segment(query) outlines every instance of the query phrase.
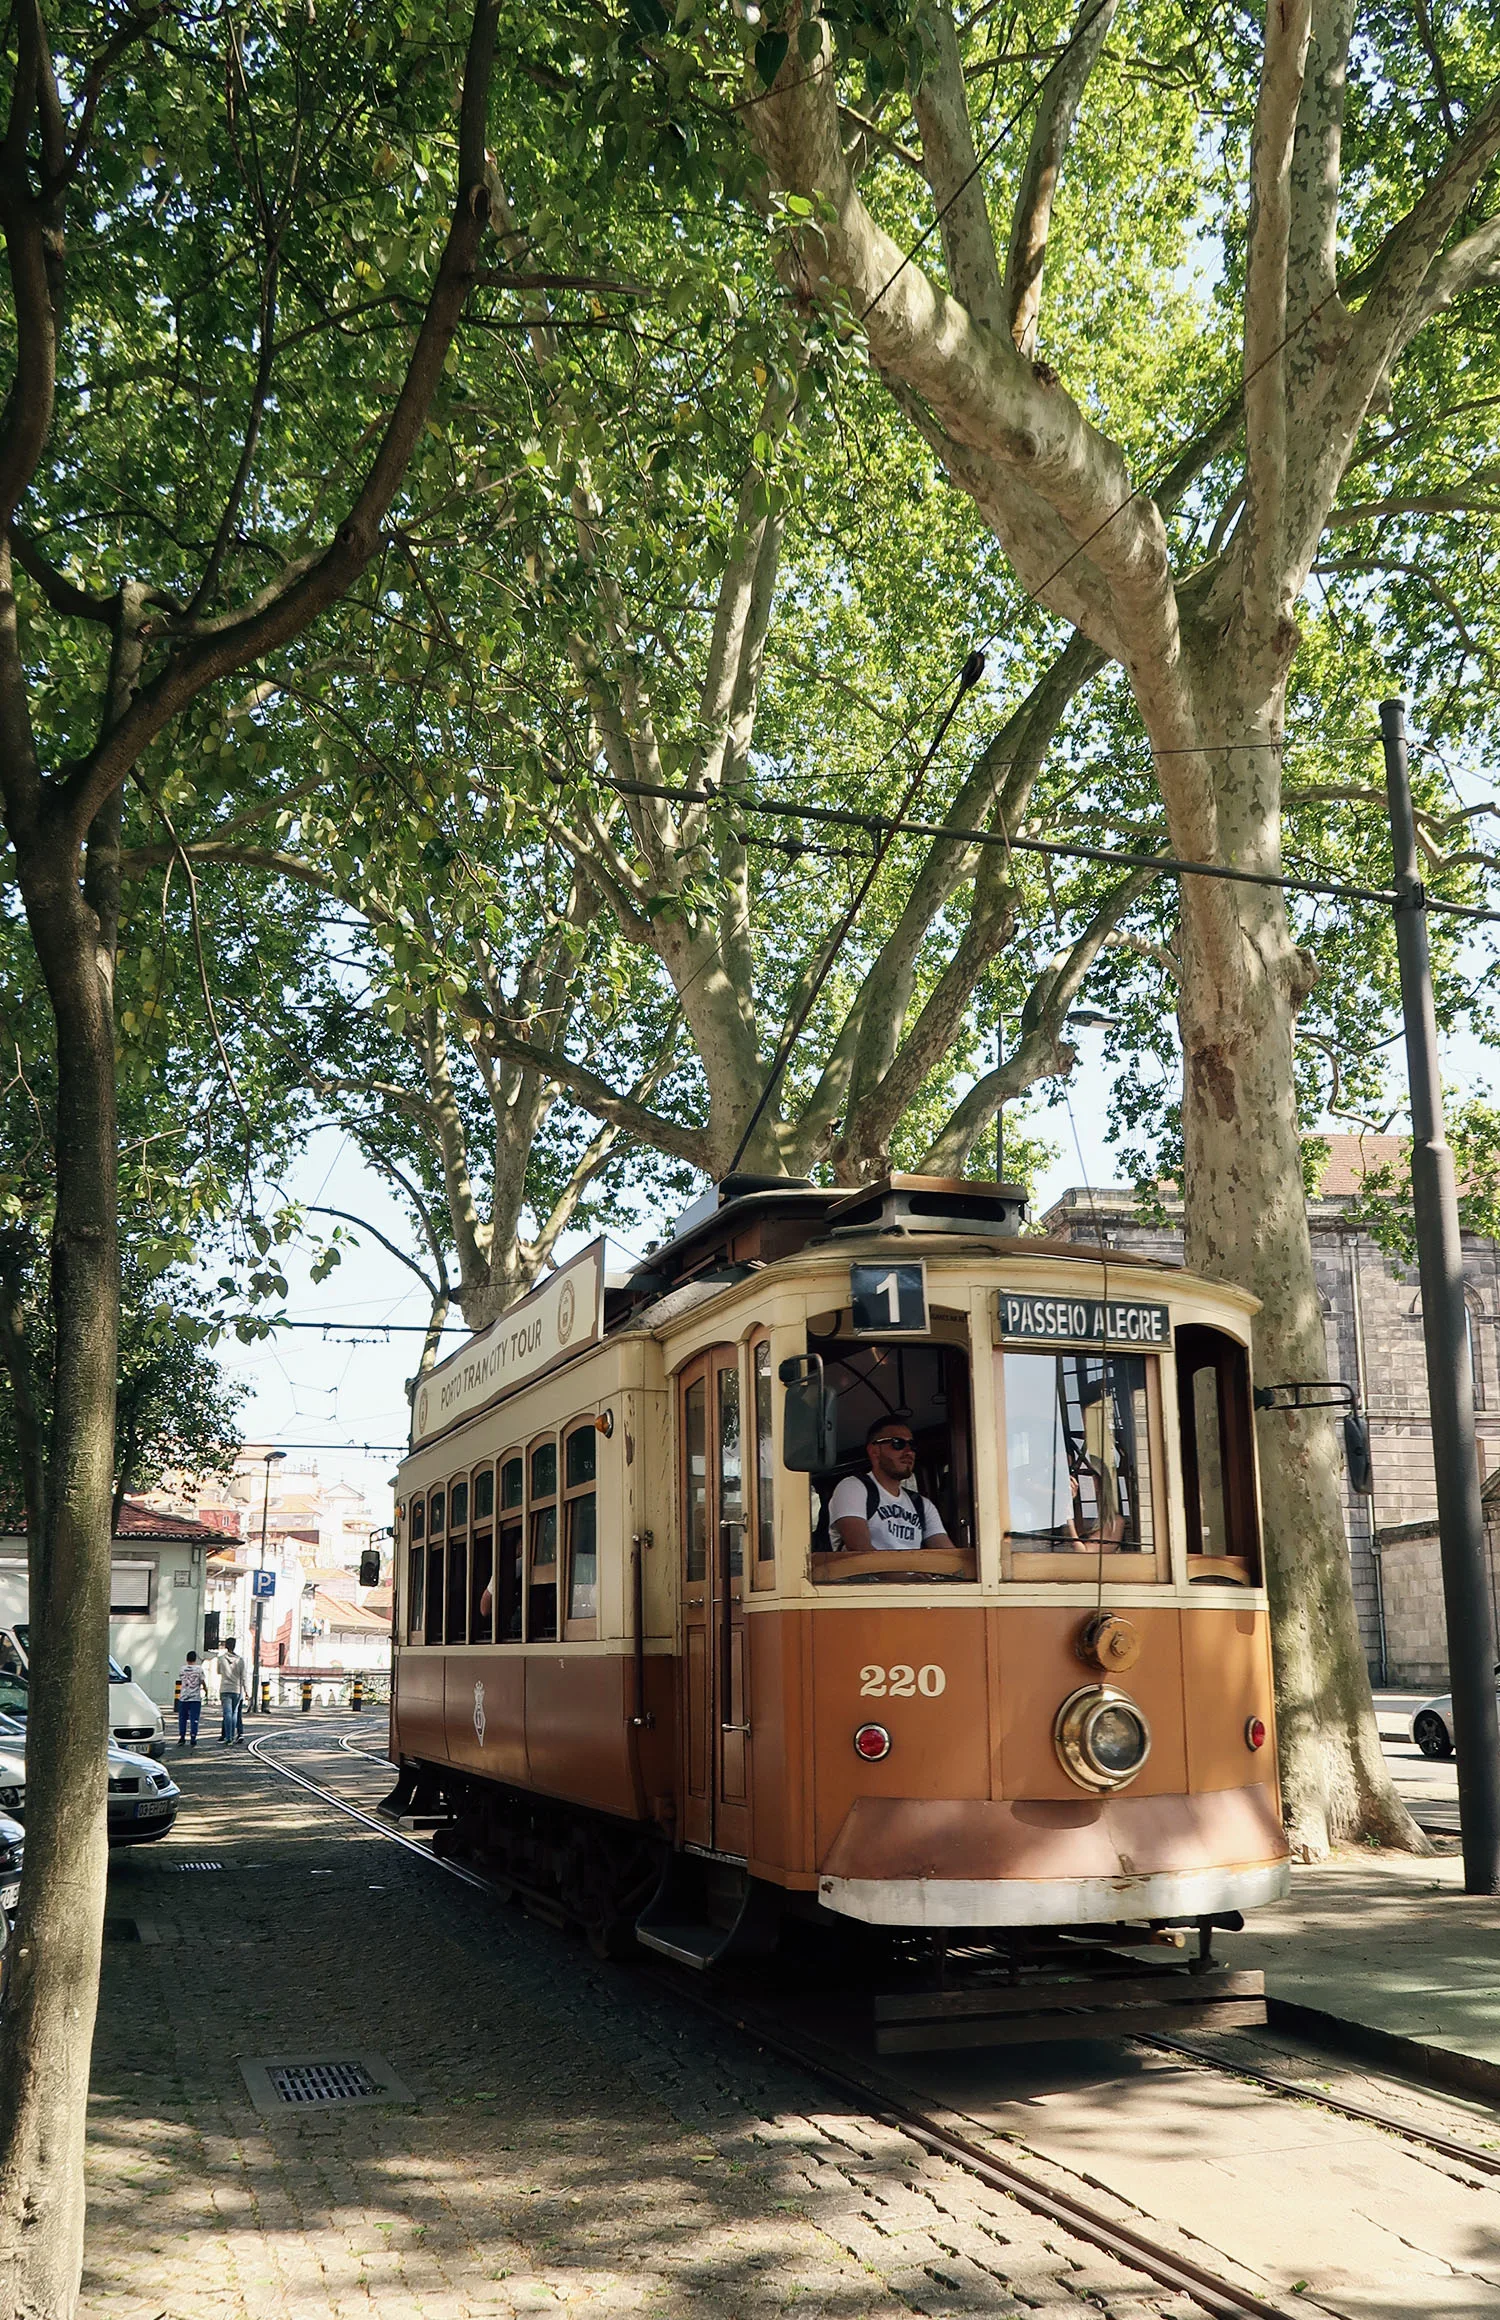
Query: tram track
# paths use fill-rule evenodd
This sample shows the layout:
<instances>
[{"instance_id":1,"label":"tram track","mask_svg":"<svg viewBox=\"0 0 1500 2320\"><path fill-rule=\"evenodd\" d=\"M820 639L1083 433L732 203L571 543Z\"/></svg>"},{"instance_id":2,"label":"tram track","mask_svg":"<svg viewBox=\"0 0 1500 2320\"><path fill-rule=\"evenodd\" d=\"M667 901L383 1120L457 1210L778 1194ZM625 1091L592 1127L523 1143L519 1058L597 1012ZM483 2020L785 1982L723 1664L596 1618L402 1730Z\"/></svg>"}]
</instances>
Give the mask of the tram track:
<instances>
[{"instance_id":1,"label":"tram track","mask_svg":"<svg viewBox=\"0 0 1500 2320\"><path fill-rule=\"evenodd\" d=\"M1300 2103L1381 2131L1486 2178L1500 2178L1500 2152L1483 2151L1391 2113L1260 2066L1237 2056L1214 2055L1191 2043L1155 2033L1141 2033L1128 2040L1132 2046L1166 2055L1209 2073L1254 2085L1275 2098ZM422 1858L498 1894L504 1887L435 1855L425 1846L407 1839ZM342 1751L369 1763L387 1763L385 1756L376 1757L352 1735L342 1735L337 1743ZM358 1811L327 1791L319 1791L348 1811ZM392 1833L385 1822L376 1823L383 1833ZM684 1987L673 1978L672 1987Z\"/></svg>"},{"instance_id":2,"label":"tram track","mask_svg":"<svg viewBox=\"0 0 1500 2320\"><path fill-rule=\"evenodd\" d=\"M965 2132L962 2119L934 2116L883 2074L866 2071L855 2057L793 2034L746 2003L723 2003L693 1981L650 1966L639 1969L652 1987L759 2045L856 2103L867 2117L900 2131L924 2151L955 2164L983 2184L1137 2271L1159 2291L1186 2296L1214 2320L1290 2320L1291 2313L1233 2282L1179 2250L1166 2249L1131 2224L1101 2214L1081 2196L1042 2180L1011 2156L1003 2157ZM259 1735L249 1750L262 1764L438 1871L488 1895L508 1899L512 1888L440 1855L272 1753L275 1740L307 1738L326 1748L322 1735ZM337 1743L342 1751L372 1764L380 1761L347 1734ZM1300 2309L1318 2309L1315 2298L1301 2297Z\"/></svg>"}]
</instances>

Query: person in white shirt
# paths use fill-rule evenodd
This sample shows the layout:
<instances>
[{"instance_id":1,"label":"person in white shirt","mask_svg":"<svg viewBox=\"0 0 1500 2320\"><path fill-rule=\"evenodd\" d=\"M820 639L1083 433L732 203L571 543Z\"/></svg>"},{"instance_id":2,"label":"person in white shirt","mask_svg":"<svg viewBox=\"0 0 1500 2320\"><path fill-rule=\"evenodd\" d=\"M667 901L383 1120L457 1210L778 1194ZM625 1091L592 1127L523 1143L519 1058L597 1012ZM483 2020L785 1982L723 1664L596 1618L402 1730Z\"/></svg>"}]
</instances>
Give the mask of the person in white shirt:
<instances>
[{"instance_id":1,"label":"person in white shirt","mask_svg":"<svg viewBox=\"0 0 1500 2320\"><path fill-rule=\"evenodd\" d=\"M229 1745L243 1738L243 1707L246 1673L243 1657L237 1653L235 1638L230 1636L216 1658L215 1669L219 1682L222 1717L221 1745Z\"/></svg>"},{"instance_id":2,"label":"person in white shirt","mask_svg":"<svg viewBox=\"0 0 1500 2320\"><path fill-rule=\"evenodd\" d=\"M179 1747L185 1744L196 1748L199 1721L204 1693L205 1672L196 1652L190 1651L178 1679L178 1697Z\"/></svg>"},{"instance_id":3,"label":"person in white shirt","mask_svg":"<svg viewBox=\"0 0 1500 2320\"><path fill-rule=\"evenodd\" d=\"M840 1549L847 1551L909 1550L925 1546L949 1547L953 1543L943 1529L941 1517L933 1502L910 1488L917 1453L911 1427L905 1419L883 1418L871 1425L866 1436L867 1472L841 1480L829 1501L829 1520Z\"/></svg>"}]
</instances>

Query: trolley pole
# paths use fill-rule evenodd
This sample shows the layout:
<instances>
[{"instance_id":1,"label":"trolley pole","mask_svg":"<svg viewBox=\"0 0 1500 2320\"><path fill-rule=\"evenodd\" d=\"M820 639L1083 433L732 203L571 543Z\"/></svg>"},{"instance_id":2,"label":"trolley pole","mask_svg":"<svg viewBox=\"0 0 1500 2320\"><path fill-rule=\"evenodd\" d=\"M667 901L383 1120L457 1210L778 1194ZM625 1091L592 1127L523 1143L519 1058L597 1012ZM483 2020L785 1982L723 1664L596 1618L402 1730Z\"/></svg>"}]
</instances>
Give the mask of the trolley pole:
<instances>
[{"instance_id":1,"label":"trolley pole","mask_svg":"<svg viewBox=\"0 0 1500 2320\"><path fill-rule=\"evenodd\" d=\"M1466 1893L1500 1894L1500 1730L1495 1691L1496 1649L1477 1458L1455 1171L1444 1128L1424 889L1421 879L1409 779L1404 700L1380 704L1396 888L1395 915L1412 1119L1412 1185L1435 1471Z\"/></svg>"}]
</instances>

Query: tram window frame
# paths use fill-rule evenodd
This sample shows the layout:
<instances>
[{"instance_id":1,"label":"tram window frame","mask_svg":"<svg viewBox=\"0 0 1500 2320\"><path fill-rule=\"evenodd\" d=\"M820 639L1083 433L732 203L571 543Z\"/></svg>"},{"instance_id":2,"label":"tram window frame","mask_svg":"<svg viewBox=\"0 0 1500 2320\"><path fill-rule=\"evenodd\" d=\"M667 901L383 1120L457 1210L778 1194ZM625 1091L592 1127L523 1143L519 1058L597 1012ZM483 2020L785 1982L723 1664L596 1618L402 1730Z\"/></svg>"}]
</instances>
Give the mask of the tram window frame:
<instances>
[{"instance_id":1,"label":"tram window frame","mask_svg":"<svg viewBox=\"0 0 1500 2320\"><path fill-rule=\"evenodd\" d=\"M1095 1584L1101 1578L1111 1586L1166 1584L1171 1578L1169 1503L1167 1493L1161 1365L1157 1357L1134 1348L1109 1348L1109 1358L1141 1362L1146 1393L1147 1471L1153 1539L1149 1548L1135 1549L1108 1542L1103 1548L1085 1538L1065 1550L1017 1546L1012 1530L1010 1436L1006 1365L1012 1359L1055 1359L1070 1356L1099 1358L1103 1349L1096 1343L997 1346L994 1356L997 1432L1003 1479L1002 1581Z\"/></svg>"},{"instance_id":2,"label":"tram window frame","mask_svg":"<svg viewBox=\"0 0 1500 2320\"><path fill-rule=\"evenodd\" d=\"M497 1644L520 1645L525 1641L526 1529L525 1503L526 1451L515 1446L503 1452L497 1461L495 1637ZM516 1496L507 1496L511 1473L516 1476Z\"/></svg>"},{"instance_id":3,"label":"tram window frame","mask_svg":"<svg viewBox=\"0 0 1500 2320\"><path fill-rule=\"evenodd\" d=\"M1261 1583L1260 1533L1248 1348L1226 1331L1206 1323L1184 1323L1174 1333L1177 1374L1177 1402L1186 1530L1186 1562L1188 1583L1257 1586ZM1226 1551L1216 1554L1204 1546L1204 1516L1198 1380L1212 1378L1219 1471L1218 1495Z\"/></svg>"},{"instance_id":4,"label":"tram window frame","mask_svg":"<svg viewBox=\"0 0 1500 2320\"><path fill-rule=\"evenodd\" d=\"M473 1469L470 1480L471 1525L469 1555L469 1642L490 1644L494 1639L495 1610L494 1509L496 1475L492 1461ZM484 1606L486 1594L489 1598L487 1611Z\"/></svg>"},{"instance_id":5,"label":"tram window frame","mask_svg":"<svg viewBox=\"0 0 1500 2320\"><path fill-rule=\"evenodd\" d=\"M899 1585L925 1581L956 1588L978 1586L974 1357L968 1316L933 1306L924 1335L854 1339L848 1308L808 1318L808 1351L820 1355L839 1409L840 1458L834 1466L810 1474L810 1577L816 1586ZM842 1479L869 1471L863 1431L869 1418L899 1413L908 1420L920 1453L910 1487L936 1505L950 1546L856 1550L837 1544L827 1509ZM936 1356L936 1382L919 1398L908 1391L914 1381L905 1366L913 1356ZM923 1407L946 1415L921 1418Z\"/></svg>"},{"instance_id":6,"label":"tram window frame","mask_svg":"<svg viewBox=\"0 0 1500 2320\"><path fill-rule=\"evenodd\" d=\"M425 1592L427 1547L424 1537L413 1537L408 1546L407 1557L405 1641L412 1645L421 1645L425 1639Z\"/></svg>"},{"instance_id":7,"label":"tram window frame","mask_svg":"<svg viewBox=\"0 0 1500 2320\"><path fill-rule=\"evenodd\" d=\"M445 1593L445 1491L439 1487L428 1494L426 1599L423 1642L428 1645L440 1645L444 1642Z\"/></svg>"},{"instance_id":8,"label":"tram window frame","mask_svg":"<svg viewBox=\"0 0 1500 2320\"><path fill-rule=\"evenodd\" d=\"M761 1331L747 1340L749 1380L746 1471L748 1512L746 1539L755 1542L750 1564L752 1592L773 1589L776 1583L776 1402L771 1340L769 1334Z\"/></svg>"},{"instance_id":9,"label":"tram window frame","mask_svg":"<svg viewBox=\"0 0 1500 2320\"><path fill-rule=\"evenodd\" d=\"M555 1642L558 1638L559 1579L558 1542L560 1507L560 1463L557 1432L551 1431L533 1438L525 1452L527 1571L525 1609L525 1633L527 1642ZM550 1447L553 1461L551 1492L538 1492L535 1487L536 1459ZM546 1562L537 1561L539 1525L551 1515L551 1558Z\"/></svg>"},{"instance_id":10,"label":"tram window frame","mask_svg":"<svg viewBox=\"0 0 1500 2320\"><path fill-rule=\"evenodd\" d=\"M560 1572L561 1633L565 1641L596 1640L599 1632L598 1607L599 1568L598 1499L598 1444L601 1439L592 1416L564 1427L560 1443L560 1529L564 1551L565 1575ZM592 1531L594 1612L575 1615L573 1608L577 1580L575 1563L580 1541L579 1534L587 1521ZM573 1479L575 1445L580 1446L579 1466L583 1464L581 1449L588 1446L587 1472Z\"/></svg>"},{"instance_id":11,"label":"tram window frame","mask_svg":"<svg viewBox=\"0 0 1500 2320\"><path fill-rule=\"evenodd\" d=\"M448 1645L462 1645L468 1641L468 1505L469 1493L467 1477L450 1480L448 1491L447 1547L445 1573L444 1641Z\"/></svg>"}]
</instances>

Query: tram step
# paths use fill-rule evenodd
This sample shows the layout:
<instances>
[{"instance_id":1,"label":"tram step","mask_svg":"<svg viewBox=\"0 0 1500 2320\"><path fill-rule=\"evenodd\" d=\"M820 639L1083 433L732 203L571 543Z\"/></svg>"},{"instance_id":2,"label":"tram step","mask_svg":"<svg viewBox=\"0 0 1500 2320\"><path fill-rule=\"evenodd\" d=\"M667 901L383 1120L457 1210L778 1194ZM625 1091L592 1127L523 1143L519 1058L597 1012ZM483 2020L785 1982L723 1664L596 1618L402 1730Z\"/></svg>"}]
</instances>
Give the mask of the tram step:
<instances>
[{"instance_id":1,"label":"tram step","mask_svg":"<svg viewBox=\"0 0 1500 2320\"><path fill-rule=\"evenodd\" d=\"M703 1924L657 1925L648 1927L637 1922L636 1938L644 1946L677 1962L702 1971L711 1965L728 1946L732 1935L723 1928Z\"/></svg>"},{"instance_id":2,"label":"tram step","mask_svg":"<svg viewBox=\"0 0 1500 2320\"><path fill-rule=\"evenodd\" d=\"M1100 1976L988 1988L878 1995L874 2001L876 2052L892 2053L1045 2041L1127 2037L1147 2031L1260 2026L1267 2020L1263 1975L1258 1971L1218 1970L1201 1974L1163 1971L1142 1977Z\"/></svg>"}]
</instances>

